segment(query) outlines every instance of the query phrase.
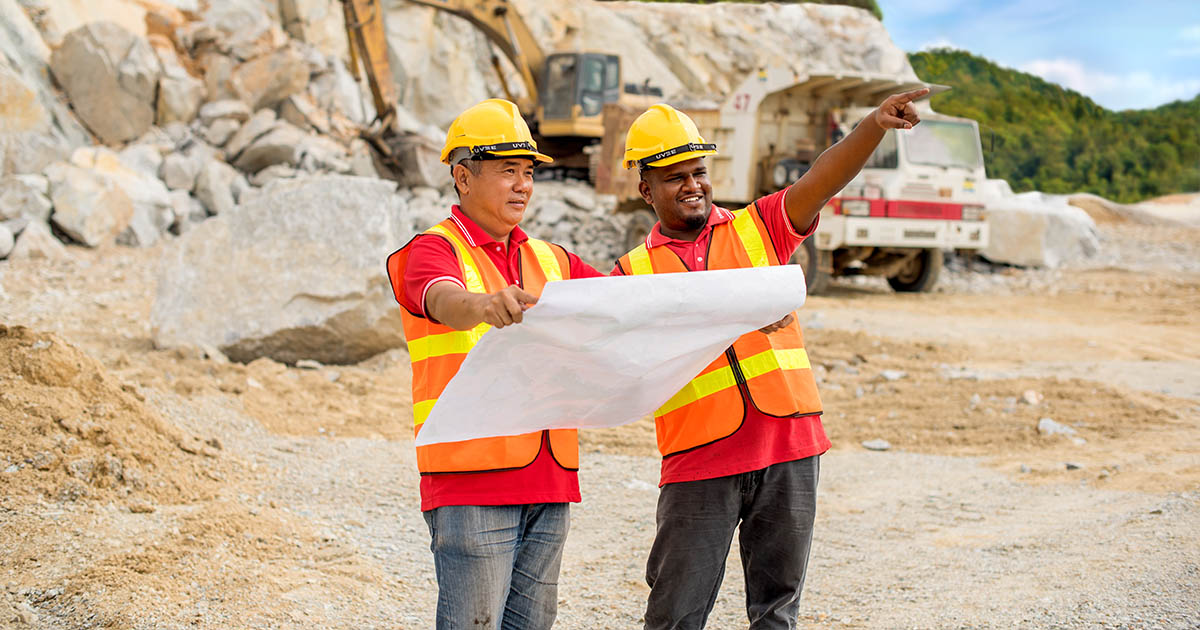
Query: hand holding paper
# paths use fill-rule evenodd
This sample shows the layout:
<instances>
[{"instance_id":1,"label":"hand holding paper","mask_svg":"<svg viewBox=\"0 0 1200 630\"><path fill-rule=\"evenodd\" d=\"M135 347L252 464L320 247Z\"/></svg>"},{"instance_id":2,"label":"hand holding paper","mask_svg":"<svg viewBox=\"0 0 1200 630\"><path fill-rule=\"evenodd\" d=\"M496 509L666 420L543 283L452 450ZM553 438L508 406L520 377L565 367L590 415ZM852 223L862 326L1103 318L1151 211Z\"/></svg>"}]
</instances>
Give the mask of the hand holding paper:
<instances>
[{"instance_id":1,"label":"hand holding paper","mask_svg":"<svg viewBox=\"0 0 1200 630\"><path fill-rule=\"evenodd\" d=\"M741 335L774 324L805 302L803 268L791 264L776 267L585 279L549 283L536 306L525 312L522 325L490 330L472 350L437 402L415 441L419 445L518 434L549 428L599 428L629 423L654 412Z\"/></svg>"}]
</instances>

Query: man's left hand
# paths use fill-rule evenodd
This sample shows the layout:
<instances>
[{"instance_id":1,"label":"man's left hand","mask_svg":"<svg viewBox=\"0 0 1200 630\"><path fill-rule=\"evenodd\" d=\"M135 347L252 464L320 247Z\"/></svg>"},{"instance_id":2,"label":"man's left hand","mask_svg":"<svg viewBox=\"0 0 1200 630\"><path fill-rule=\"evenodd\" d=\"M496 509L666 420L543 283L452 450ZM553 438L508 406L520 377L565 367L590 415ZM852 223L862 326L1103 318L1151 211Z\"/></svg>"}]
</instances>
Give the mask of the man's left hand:
<instances>
[{"instance_id":1,"label":"man's left hand","mask_svg":"<svg viewBox=\"0 0 1200 630\"><path fill-rule=\"evenodd\" d=\"M793 314L789 313L782 319L774 323L759 329L759 331L768 334L775 332L784 328L792 323L795 319Z\"/></svg>"},{"instance_id":2,"label":"man's left hand","mask_svg":"<svg viewBox=\"0 0 1200 630\"><path fill-rule=\"evenodd\" d=\"M891 95L877 108L874 117L876 124L883 129L910 129L921 121L912 102L928 94L930 90L926 87L903 93Z\"/></svg>"}]
</instances>

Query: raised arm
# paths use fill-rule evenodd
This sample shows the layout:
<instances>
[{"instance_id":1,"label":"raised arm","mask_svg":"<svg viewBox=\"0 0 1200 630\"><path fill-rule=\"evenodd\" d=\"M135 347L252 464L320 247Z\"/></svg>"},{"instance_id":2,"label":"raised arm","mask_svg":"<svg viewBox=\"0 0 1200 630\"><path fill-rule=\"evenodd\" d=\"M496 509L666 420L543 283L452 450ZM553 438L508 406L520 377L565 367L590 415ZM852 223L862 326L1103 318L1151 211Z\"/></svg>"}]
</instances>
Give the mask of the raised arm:
<instances>
[{"instance_id":1,"label":"raised arm","mask_svg":"<svg viewBox=\"0 0 1200 630\"><path fill-rule=\"evenodd\" d=\"M812 223L824 205L860 171L888 129L909 129L921 122L912 101L928 94L928 87L890 96L870 115L866 118L846 137L822 153L807 172L787 191L784 201L785 209L792 224L797 231L804 232Z\"/></svg>"}]
</instances>

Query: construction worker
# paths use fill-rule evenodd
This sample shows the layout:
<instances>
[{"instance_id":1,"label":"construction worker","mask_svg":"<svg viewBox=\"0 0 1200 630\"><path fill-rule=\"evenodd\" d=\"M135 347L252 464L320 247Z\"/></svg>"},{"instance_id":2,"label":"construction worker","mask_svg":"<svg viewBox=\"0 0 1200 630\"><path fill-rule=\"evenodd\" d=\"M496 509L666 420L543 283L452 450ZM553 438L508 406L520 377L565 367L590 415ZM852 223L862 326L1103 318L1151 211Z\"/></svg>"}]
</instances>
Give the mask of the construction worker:
<instances>
[{"instance_id":1,"label":"construction worker","mask_svg":"<svg viewBox=\"0 0 1200 630\"><path fill-rule=\"evenodd\" d=\"M548 281L603 275L560 246L528 237L518 225L531 198L534 166L553 160L539 151L515 104L492 98L466 110L450 126L441 160L449 165L460 203L451 208L449 217L419 235L387 259L388 274L401 311L412 364L414 426L418 435L430 410L470 350L488 328L519 324ZM509 437L489 438L416 447L422 510L429 529L438 585L437 628L551 628L557 612L557 581L569 520L569 503L580 501L577 439L575 430L550 430ZM513 357L514 362L537 357Z\"/></svg>"},{"instance_id":2,"label":"construction worker","mask_svg":"<svg viewBox=\"0 0 1200 630\"><path fill-rule=\"evenodd\" d=\"M658 447L663 456L655 538L647 563L646 579L650 589L645 617L646 630L703 628L716 600L734 531L740 526L739 545L745 579L747 611L751 629L795 628L811 543L820 455L830 447L821 422L822 406L794 312L776 323L744 335L655 413ZM920 122L912 101L928 92L919 90L889 97L848 136L824 152L796 183L734 212L714 205L704 157L717 154L716 145L705 142L691 118L667 105L655 105L635 120L627 134L624 167L640 169L639 192L660 219L644 242L619 260L613 274L666 273L786 264L795 249L817 229L819 210L859 172L888 129L908 129Z\"/></svg>"}]
</instances>

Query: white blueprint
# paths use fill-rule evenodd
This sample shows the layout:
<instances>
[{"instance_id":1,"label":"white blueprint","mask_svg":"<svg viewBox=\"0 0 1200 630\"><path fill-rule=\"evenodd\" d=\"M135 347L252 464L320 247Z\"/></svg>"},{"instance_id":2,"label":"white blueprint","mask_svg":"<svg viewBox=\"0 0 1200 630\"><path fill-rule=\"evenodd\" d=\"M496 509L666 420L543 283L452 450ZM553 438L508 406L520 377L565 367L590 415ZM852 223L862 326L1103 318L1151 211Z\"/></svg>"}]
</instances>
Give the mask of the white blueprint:
<instances>
[{"instance_id":1,"label":"white blueprint","mask_svg":"<svg viewBox=\"0 0 1200 630\"><path fill-rule=\"evenodd\" d=\"M775 267L586 279L548 283L537 305L525 312L523 323L488 331L473 349L438 400L415 442L419 445L524 433L549 428L590 428L609 427L631 422L651 414L720 354L740 335L772 323L803 304L805 297L803 270L798 264Z\"/></svg>"}]
</instances>

